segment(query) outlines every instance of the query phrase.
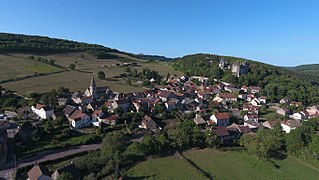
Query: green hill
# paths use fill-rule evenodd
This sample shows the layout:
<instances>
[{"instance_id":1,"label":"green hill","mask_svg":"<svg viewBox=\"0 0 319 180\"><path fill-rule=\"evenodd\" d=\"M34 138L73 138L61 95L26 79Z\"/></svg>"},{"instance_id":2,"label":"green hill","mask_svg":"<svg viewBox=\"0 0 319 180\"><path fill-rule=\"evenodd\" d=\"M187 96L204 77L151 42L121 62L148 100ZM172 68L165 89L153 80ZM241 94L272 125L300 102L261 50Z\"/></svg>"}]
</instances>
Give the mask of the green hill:
<instances>
[{"instance_id":1,"label":"green hill","mask_svg":"<svg viewBox=\"0 0 319 180\"><path fill-rule=\"evenodd\" d=\"M176 60L173 66L176 70L179 70L189 75L193 75L206 76L210 79L218 79L240 86L246 85L247 86L259 86L263 88L263 95L265 95L272 101L277 101L283 98L288 98L295 101L300 101L307 105L310 104L314 104L319 102L319 91L318 86L319 82L318 79L310 75L298 73L293 70L274 66L251 60L236 57L213 55L215 54L195 54L185 56ZM247 60L249 65L248 73L239 77L239 78L232 75L230 71L222 71L218 66L220 58L231 64L237 61L243 62L243 61Z\"/></svg>"},{"instance_id":2,"label":"green hill","mask_svg":"<svg viewBox=\"0 0 319 180\"><path fill-rule=\"evenodd\" d=\"M318 78L319 76L319 64L308 64L306 65L302 65L294 67L289 67L288 69L290 70L304 75L313 76Z\"/></svg>"},{"instance_id":3,"label":"green hill","mask_svg":"<svg viewBox=\"0 0 319 180\"><path fill-rule=\"evenodd\" d=\"M59 53L84 52L94 56L99 59L113 59L119 57L111 53L120 53L124 54L129 55L136 58L146 60L163 60L165 61L170 59L163 56L137 54L122 52L116 49L105 47L101 45L72 41L70 40L53 38L41 36L35 36L18 34L0 33L0 53L21 53L52 54Z\"/></svg>"}]
</instances>

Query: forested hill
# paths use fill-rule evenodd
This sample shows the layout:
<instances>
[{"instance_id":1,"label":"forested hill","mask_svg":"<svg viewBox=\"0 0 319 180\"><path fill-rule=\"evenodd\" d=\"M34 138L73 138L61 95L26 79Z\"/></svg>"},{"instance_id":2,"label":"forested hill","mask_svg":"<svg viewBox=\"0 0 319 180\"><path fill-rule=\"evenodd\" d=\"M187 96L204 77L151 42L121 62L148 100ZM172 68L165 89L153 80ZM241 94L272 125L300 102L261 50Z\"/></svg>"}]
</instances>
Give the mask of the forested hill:
<instances>
[{"instance_id":1,"label":"forested hill","mask_svg":"<svg viewBox=\"0 0 319 180\"><path fill-rule=\"evenodd\" d=\"M53 38L41 36L36 36L16 34L0 33L0 53L22 53L45 54L65 53L74 52L84 52L92 55L97 58L102 59L112 59L118 57L114 53L120 53L124 54L141 59L148 60L164 60L166 61L171 59L161 56L148 55L138 54L138 55L130 53L120 51L116 49L105 47L101 45L85 43L62 39Z\"/></svg>"},{"instance_id":2,"label":"forested hill","mask_svg":"<svg viewBox=\"0 0 319 180\"><path fill-rule=\"evenodd\" d=\"M267 96L272 101L277 101L283 98L288 98L297 101L301 101L306 104L314 104L319 102L319 95L318 80L312 76L300 74L288 69L274 66L254 61L248 60L249 67L248 74L242 75L238 78L232 75L230 71L223 71L218 67L219 61L222 57L227 63L232 63L237 61L244 62L246 59L234 57L209 54L195 54L193 55L189 55L176 59L173 65L176 70L180 70L189 75L195 75L206 76L213 80L215 78L240 86L246 85L247 86L253 85L262 87L264 89L263 94Z\"/></svg>"},{"instance_id":3,"label":"forested hill","mask_svg":"<svg viewBox=\"0 0 319 180\"><path fill-rule=\"evenodd\" d=\"M305 65L302 65L294 67L290 67L286 68L292 71L294 71L301 74L311 76L318 78L319 78L319 64L309 64Z\"/></svg>"}]
</instances>

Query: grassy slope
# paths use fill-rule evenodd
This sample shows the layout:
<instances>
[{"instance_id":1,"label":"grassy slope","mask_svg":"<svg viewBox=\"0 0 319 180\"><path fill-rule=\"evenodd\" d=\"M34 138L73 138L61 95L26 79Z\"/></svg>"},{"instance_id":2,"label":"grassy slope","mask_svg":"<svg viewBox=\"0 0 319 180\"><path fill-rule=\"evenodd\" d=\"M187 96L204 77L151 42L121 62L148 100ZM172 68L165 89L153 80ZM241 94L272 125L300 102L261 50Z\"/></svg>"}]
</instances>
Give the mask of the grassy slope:
<instances>
[{"instance_id":1,"label":"grassy slope","mask_svg":"<svg viewBox=\"0 0 319 180\"><path fill-rule=\"evenodd\" d=\"M96 79L99 86L103 86L105 85L111 87L114 91L123 92L141 91L143 88L130 86L127 86L124 79L118 79L110 78L124 72L125 67L115 67L110 65L116 63L122 63L118 60L114 59L109 59L105 60L101 59L97 59L88 55L81 57L81 53L69 53L65 54L44 55L40 57L55 60L55 63L62 66L67 67L72 63L76 62L76 71L71 71L39 77L1 84L4 87L8 89L17 91L20 93L25 93L29 91L46 92L58 87L61 86L69 88L73 91L84 91L87 87L92 76L96 77L98 71L105 71L108 80L104 81ZM160 74L165 75L168 73L175 74L173 73L181 74L173 70L168 64L169 63L155 61L150 63L134 58L132 60L143 66L139 67L132 67L140 71L144 68L148 68L156 70L160 72ZM13 54L15 58L10 55L0 55L0 61L9 61L11 65L25 63L24 61L30 61L24 58L30 56L30 54ZM21 76L30 75L34 74L22 66L20 66L8 71L0 71L0 77L4 77L11 76L15 74L21 74ZM1 63L0 67L6 68L7 64ZM123 58L129 59L130 57L123 54Z\"/></svg>"},{"instance_id":2,"label":"grassy slope","mask_svg":"<svg viewBox=\"0 0 319 180\"><path fill-rule=\"evenodd\" d=\"M124 179L205 179L205 177L201 176L194 168L185 161L177 158L178 157L171 156L171 157L152 159L142 162L132 168L126 173L126 178Z\"/></svg>"},{"instance_id":3,"label":"grassy slope","mask_svg":"<svg viewBox=\"0 0 319 180\"><path fill-rule=\"evenodd\" d=\"M272 163L261 161L244 153L238 152L223 152L216 150L204 149L202 150L191 150L184 153L184 155L194 163L201 169L216 179L318 179L319 175L319 169L298 160L289 157L283 160L275 160L275 163L280 166L277 170ZM172 172L175 172L173 177L180 177L176 179L198 179L192 174L185 176L188 171L184 171L185 167L181 167L182 163L172 157L169 157L165 159L162 158L149 160L141 163L135 166L127 172L128 177L150 176L155 178L172 179L170 174L166 173L166 168L170 167ZM180 170L184 170L179 175L175 173L180 172ZM153 163L157 168L152 167Z\"/></svg>"},{"instance_id":4,"label":"grassy slope","mask_svg":"<svg viewBox=\"0 0 319 180\"><path fill-rule=\"evenodd\" d=\"M0 67L1 71L0 76L0 80L5 80L15 78L19 78L23 77L37 73L49 73L58 71L63 69L61 69L53 66L47 65L37 61L27 59L27 57L19 55L11 55L13 54L7 55L1 55L0 53Z\"/></svg>"}]
</instances>

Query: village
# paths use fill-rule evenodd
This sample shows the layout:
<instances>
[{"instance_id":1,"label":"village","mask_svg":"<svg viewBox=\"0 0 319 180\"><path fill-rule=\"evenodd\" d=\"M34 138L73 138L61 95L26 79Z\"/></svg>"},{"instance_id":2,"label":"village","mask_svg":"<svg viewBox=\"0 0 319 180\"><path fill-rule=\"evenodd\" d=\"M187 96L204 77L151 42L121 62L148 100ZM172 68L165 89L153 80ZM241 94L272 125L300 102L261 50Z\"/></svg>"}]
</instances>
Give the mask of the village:
<instances>
[{"instance_id":1,"label":"village","mask_svg":"<svg viewBox=\"0 0 319 180\"><path fill-rule=\"evenodd\" d=\"M162 117L168 114L187 114L192 117L195 124L203 131L211 131L217 136L221 143L231 143L237 140L244 134L248 133L253 134L257 132L260 127L271 129L279 123L284 132L289 133L300 126L309 119L319 117L319 105L306 107L302 102L296 102L286 98L282 99L278 102L271 102L262 94L263 88L255 86L248 86L236 87L229 83L220 81L216 79L214 84L208 84L208 78L201 76L181 76L171 75L165 79L166 85L157 85L142 92L122 93L113 92L109 87L101 87L96 84L94 77L88 83L88 87L84 92L64 93L63 96L57 97L58 107L52 107L51 104L45 104L37 103L29 107L23 107L14 111L6 111L0 115L0 144L5 147L1 153L0 160L0 166L6 162L6 156L10 156L10 148L6 146L6 142L18 135L25 137L32 135L32 127L40 124L42 120L50 121L54 121L59 118L65 118L68 120L70 129L75 131L84 132L86 128L103 128L109 126L133 127L139 129L136 133L156 132L164 129L165 124L156 121L158 116ZM219 64L219 68L223 70L229 70L237 77L248 72L247 67L247 62L228 64L222 59ZM42 175L51 178L47 170L36 164L28 173L29 179L38 179L34 176ZM133 113L142 112L144 115L139 122L130 120L128 123L122 116L127 112ZM34 123L26 122L21 125L16 124L14 120L21 117L26 117L34 120ZM78 176L75 166L71 164L59 171L71 171ZM262 115L269 110L275 114L278 119L271 119ZM59 174L58 170L52 175L52 179L56 179ZM166 121L175 121L171 117ZM154 83L154 79L150 79L150 83ZM137 140L143 138L143 135Z\"/></svg>"}]
</instances>

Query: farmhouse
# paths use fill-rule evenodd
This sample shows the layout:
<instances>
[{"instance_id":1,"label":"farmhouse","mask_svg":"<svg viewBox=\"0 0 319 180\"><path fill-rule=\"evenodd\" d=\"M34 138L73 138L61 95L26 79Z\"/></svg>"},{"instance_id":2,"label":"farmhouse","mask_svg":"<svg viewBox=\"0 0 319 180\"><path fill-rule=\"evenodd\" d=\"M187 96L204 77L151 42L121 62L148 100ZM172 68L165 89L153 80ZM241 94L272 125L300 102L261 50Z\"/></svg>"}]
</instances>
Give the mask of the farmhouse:
<instances>
[{"instance_id":1,"label":"farmhouse","mask_svg":"<svg viewBox=\"0 0 319 180\"><path fill-rule=\"evenodd\" d=\"M296 128L301 126L301 125L298 121L294 120L286 120L281 122L281 127L282 125L283 131L287 132L285 133L290 133L292 129L293 130L296 129Z\"/></svg>"},{"instance_id":2,"label":"farmhouse","mask_svg":"<svg viewBox=\"0 0 319 180\"><path fill-rule=\"evenodd\" d=\"M210 121L211 120L218 126L227 126L227 125L229 122L229 117L227 113L216 113L218 114L214 114L210 117Z\"/></svg>"},{"instance_id":3,"label":"farmhouse","mask_svg":"<svg viewBox=\"0 0 319 180\"><path fill-rule=\"evenodd\" d=\"M74 128L81 128L86 127L90 124L90 120L91 120L89 116L81 111L79 110L75 110L73 114L72 112L72 115L68 118L71 123L71 126Z\"/></svg>"},{"instance_id":4,"label":"farmhouse","mask_svg":"<svg viewBox=\"0 0 319 180\"><path fill-rule=\"evenodd\" d=\"M32 106L31 109L33 112L34 113L39 117L42 119L47 119L51 116L52 116L54 112L52 108L48 106L40 104L36 104L36 106Z\"/></svg>"}]
</instances>

